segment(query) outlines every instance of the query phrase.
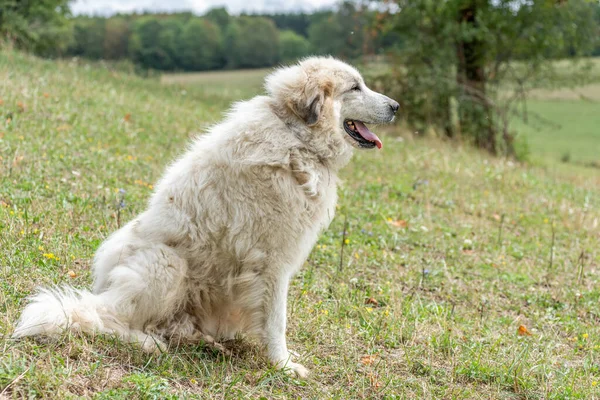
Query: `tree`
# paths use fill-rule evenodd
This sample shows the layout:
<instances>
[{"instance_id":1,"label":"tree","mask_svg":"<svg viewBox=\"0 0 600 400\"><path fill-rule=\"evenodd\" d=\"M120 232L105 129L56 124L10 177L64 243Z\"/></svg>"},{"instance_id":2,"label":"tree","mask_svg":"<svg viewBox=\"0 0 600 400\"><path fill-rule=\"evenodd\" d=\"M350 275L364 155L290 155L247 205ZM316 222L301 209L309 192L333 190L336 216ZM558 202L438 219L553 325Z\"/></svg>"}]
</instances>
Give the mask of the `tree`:
<instances>
[{"instance_id":1,"label":"tree","mask_svg":"<svg viewBox=\"0 0 600 400\"><path fill-rule=\"evenodd\" d=\"M217 8L212 8L203 16L208 20L216 24L223 32L231 21L231 17L227 11L225 7L221 7Z\"/></svg>"},{"instance_id":2,"label":"tree","mask_svg":"<svg viewBox=\"0 0 600 400\"><path fill-rule=\"evenodd\" d=\"M236 22L229 25L226 35L227 63L228 67L233 68L254 68L270 66L274 65L279 59L279 34L272 20L261 17L241 16Z\"/></svg>"},{"instance_id":3,"label":"tree","mask_svg":"<svg viewBox=\"0 0 600 400\"><path fill-rule=\"evenodd\" d=\"M408 122L419 129L434 126L441 129L449 137L462 137L495 154L515 154L515 135L510 130L510 118L521 111L525 103L527 88L543 82L545 77L554 70L554 59L591 54L598 32L594 17L595 3L585 0L531 0L525 1L503 0L396 0L400 12L386 16L390 27L403 37L403 49L395 64L399 65L385 81L385 85L396 90L395 96L400 100Z\"/></svg>"},{"instance_id":4,"label":"tree","mask_svg":"<svg viewBox=\"0 0 600 400\"><path fill-rule=\"evenodd\" d=\"M488 46L483 35L477 31L490 5L487 0L463 0L457 6L455 18L459 28L459 34L456 43L456 68L457 72L456 79L459 89L462 89L460 109L460 119L463 125L462 129L471 133L477 146L486 149L492 153L496 153L496 131L493 121L492 105L486 94L486 78L485 70ZM465 126L469 123L473 126Z\"/></svg>"},{"instance_id":5,"label":"tree","mask_svg":"<svg viewBox=\"0 0 600 400\"><path fill-rule=\"evenodd\" d=\"M103 58L105 49L105 37L106 19L95 17L81 17L74 20L73 33L73 38L68 49L68 54L74 56L79 56L97 60Z\"/></svg>"},{"instance_id":6,"label":"tree","mask_svg":"<svg viewBox=\"0 0 600 400\"><path fill-rule=\"evenodd\" d=\"M224 40L223 44L225 59L225 66L230 69L236 68L238 61L238 57L235 52L237 49L237 44L241 36L241 28L237 21L234 20L229 23L224 33Z\"/></svg>"},{"instance_id":7,"label":"tree","mask_svg":"<svg viewBox=\"0 0 600 400\"><path fill-rule=\"evenodd\" d=\"M125 18L121 16L106 19L103 46L103 58L109 60L115 60L127 58L128 51L129 39L131 33L130 30L129 21Z\"/></svg>"},{"instance_id":8,"label":"tree","mask_svg":"<svg viewBox=\"0 0 600 400\"><path fill-rule=\"evenodd\" d=\"M184 69L191 70L206 70L220 68L223 64L222 39L220 30L218 26L207 19L193 18L183 27L178 43L178 53L181 60L181 64Z\"/></svg>"},{"instance_id":9,"label":"tree","mask_svg":"<svg viewBox=\"0 0 600 400\"><path fill-rule=\"evenodd\" d=\"M133 23L132 34L129 43L129 54L133 61L147 68L163 70L173 69L175 65L174 61L168 51L160 46L162 25L158 17L149 14L138 19Z\"/></svg>"},{"instance_id":10,"label":"tree","mask_svg":"<svg viewBox=\"0 0 600 400\"><path fill-rule=\"evenodd\" d=\"M42 55L61 55L69 43L71 26L69 22L70 10L68 6L69 0L31 0L27 1L15 0L3 0L0 6L0 36L15 42L18 47L26 49Z\"/></svg>"},{"instance_id":11,"label":"tree","mask_svg":"<svg viewBox=\"0 0 600 400\"><path fill-rule=\"evenodd\" d=\"M283 62L292 62L298 59L309 55L311 46L307 39L290 30L286 30L281 32L279 37L280 59Z\"/></svg>"},{"instance_id":12,"label":"tree","mask_svg":"<svg viewBox=\"0 0 600 400\"><path fill-rule=\"evenodd\" d=\"M321 54L329 54L348 59L356 59L372 51L368 41L367 30L369 26L368 13L366 9L358 7L354 2L348 1L343 1L335 12L323 13L315 16L308 30L308 35L311 45Z\"/></svg>"},{"instance_id":13,"label":"tree","mask_svg":"<svg viewBox=\"0 0 600 400\"><path fill-rule=\"evenodd\" d=\"M170 60L170 64L169 69L183 68L180 51L180 40L184 24L182 18L172 17L160 21L161 26L159 30L157 47L166 54L167 54Z\"/></svg>"},{"instance_id":14,"label":"tree","mask_svg":"<svg viewBox=\"0 0 600 400\"><path fill-rule=\"evenodd\" d=\"M275 24L278 29L283 31L290 30L304 37L308 37L308 27L310 26L311 20L314 14L298 13L279 13L275 14L266 14L261 16L273 20Z\"/></svg>"}]
</instances>

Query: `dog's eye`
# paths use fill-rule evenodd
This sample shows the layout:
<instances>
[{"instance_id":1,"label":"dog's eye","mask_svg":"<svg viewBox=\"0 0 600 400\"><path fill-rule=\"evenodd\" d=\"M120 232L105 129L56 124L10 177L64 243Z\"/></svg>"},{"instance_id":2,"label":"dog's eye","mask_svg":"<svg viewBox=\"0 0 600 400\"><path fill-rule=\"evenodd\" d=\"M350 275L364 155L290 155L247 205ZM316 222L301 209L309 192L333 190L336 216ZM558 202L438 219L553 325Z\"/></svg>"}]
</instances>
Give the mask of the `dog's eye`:
<instances>
[{"instance_id":1,"label":"dog's eye","mask_svg":"<svg viewBox=\"0 0 600 400\"><path fill-rule=\"evenodd\" d=\"M351 89L351 91L360 91L361 89L359 85L357 84L355 84Z\"/></svg>"}]
</instances>

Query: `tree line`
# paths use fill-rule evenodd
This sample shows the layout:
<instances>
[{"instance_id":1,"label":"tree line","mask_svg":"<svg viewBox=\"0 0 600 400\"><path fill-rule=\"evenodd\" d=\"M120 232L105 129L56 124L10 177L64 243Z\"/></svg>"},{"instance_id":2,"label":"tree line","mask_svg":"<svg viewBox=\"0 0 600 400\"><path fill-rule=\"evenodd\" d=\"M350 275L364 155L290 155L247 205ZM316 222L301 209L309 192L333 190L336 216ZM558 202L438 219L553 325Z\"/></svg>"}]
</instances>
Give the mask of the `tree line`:
<instances>
[{"instance_id":1,"label":"tree line","mask_svg":"<svg viewBox=\"0 0 600 400\"><path fill-rule=\"evenodd\" d=\"M310 14L303 13L256 15L243 14L238 16L230 15L225 8L213 8L200 17L189 12L170 14L132 14L103 17L80 16L70 19L70 28L56 45L38 49L42 55L54 57L67 57L76 56L94 60L130 60L143 68L167 71L200 71L204 70L266 67L288 62L312 54L332 54L348 59L355 59L363 55L383 53L399 43L399 34L385 32L378 13L365 7L352 2L344 2L334 10L317 12Z\"/></svg>"}]
</instances>

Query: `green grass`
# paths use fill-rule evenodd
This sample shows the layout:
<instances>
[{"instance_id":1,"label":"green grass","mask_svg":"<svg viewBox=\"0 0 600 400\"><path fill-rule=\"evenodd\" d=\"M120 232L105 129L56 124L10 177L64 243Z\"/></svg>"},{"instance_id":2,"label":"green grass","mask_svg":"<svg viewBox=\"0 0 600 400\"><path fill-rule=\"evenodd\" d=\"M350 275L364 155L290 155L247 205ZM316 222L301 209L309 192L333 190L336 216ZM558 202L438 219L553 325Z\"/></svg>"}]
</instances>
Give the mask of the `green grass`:
<instances>
[{"instance_id":1,"label":"green grass","mask_svg":"<svg viewBox=\"0 0 600 400\"><path fill-rule=\"evenodd\" d=\"M382 151L358 152L344 173L337 217L321 238L300 274L293 279L289 300L289 343L313 374L304 382L271 370L252 342L244 340L233 345L233 356L222 356L200 346L183 346L158 356L147 355L110 337L66 336L59 341L11 340L9 336L26 298L38 285L67 284L89 288L91 259L100 242L119 225L144 209L154 183L168 162L184 150L189 138L209 124L219 120L228 102L251 95L251 87L235 92L206 91L202 86L165 85L93 66L40 60L5 50L0 56L0 333L0 398L46 397L143 398L451 398L590 399L599 397L600 367L600 177L564 169L520 166L464 148L436 142L399 140L387 134ZM340 253L345 218L349 224L342 263ZM124 189L125 208L119 212L119 189ZM532 336L517 335L520 324L526 326ZM221 76L223 86L231 83L230 75ZM210 81L218 89L218 73Z\"/></svg>"},{"instance_id":2,"label":"green grass","mask_svg":"<svg viewBox=\"0 0 600 400\"><path fill-rule=\"evenodd\" d=\"M558 162L567 154L570 161L583 164L594 162L600 163L600 105L595 101L556 99L548 100L534 99L529 101L527 105L529 116L527 123L521 120L515 121L513 128L526 137L534 155L550 162Z\"/></svg>"},{"instance_id":3,"label":"green grass","mask_svg":"<svg viewBox=\"0 0 600 400\"><path fill-rule=\"evenodd\" d=\"M229 101L249 98L260 92L263 85L264 78L272 69L251 69L249 70L217 71L194 73L162 74L161 79L161 83L169 85L178 85L184 90L191 86L208 97L213 97L224 98Z\"/></svg>"}]
</instances>

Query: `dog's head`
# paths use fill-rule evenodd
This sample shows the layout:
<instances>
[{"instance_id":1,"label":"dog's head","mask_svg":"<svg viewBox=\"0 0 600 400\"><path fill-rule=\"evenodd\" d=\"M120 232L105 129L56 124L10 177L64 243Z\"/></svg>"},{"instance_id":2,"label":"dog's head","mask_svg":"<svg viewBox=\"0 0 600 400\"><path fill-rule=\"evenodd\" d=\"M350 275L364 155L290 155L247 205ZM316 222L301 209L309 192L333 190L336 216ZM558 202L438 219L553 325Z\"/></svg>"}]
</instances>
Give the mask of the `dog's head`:
<instances>
[{"instance_id":1,"label":"dog's head","mask_svg":"<svg viewBox=\"0 0 600 400\"><path fill-rule=\"evenodd\" d=\"M268 76L266 82L267 91L286 112L299 119L314 133L313 138L320 135L333 135L344 139L344 142L354 147L367 149L382 146L381 140L367 128L366 124L380 124L392 122L399 107L397 102L379 93L370 90L357 70L344 62L328 57L311 57L301 61L296 65L280 69Z\"/></svg>"}]
</instances>

